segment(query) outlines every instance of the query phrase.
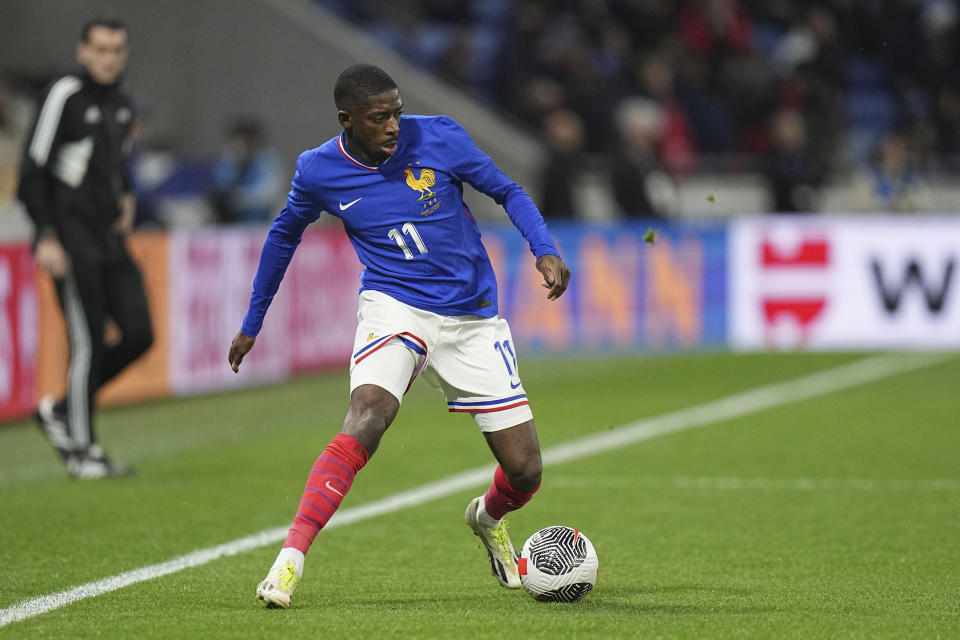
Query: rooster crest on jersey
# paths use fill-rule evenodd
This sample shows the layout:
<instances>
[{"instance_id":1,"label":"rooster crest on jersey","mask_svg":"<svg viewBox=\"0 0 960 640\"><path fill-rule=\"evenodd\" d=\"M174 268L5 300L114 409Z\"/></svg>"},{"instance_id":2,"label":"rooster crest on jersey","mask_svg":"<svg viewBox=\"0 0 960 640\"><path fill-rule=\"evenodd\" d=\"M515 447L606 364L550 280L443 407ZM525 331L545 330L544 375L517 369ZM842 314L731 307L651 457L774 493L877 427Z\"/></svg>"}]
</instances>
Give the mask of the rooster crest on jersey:
<instances>
[{"instance_id":1,"label":"rooster crest on jersey","mask_svg":"<svg viewBox=\"0 0 960 640\"><path fill-rule=\"evenodd\" d=\"M430 200L434 195L430 188L435 185L435 174L433 170L428 168L421 169L419 177L414 177L414 171L408 168L403 171L406 178L406 184L412 189L421 193L418 201Z\"/></svg>"}]
</instances>

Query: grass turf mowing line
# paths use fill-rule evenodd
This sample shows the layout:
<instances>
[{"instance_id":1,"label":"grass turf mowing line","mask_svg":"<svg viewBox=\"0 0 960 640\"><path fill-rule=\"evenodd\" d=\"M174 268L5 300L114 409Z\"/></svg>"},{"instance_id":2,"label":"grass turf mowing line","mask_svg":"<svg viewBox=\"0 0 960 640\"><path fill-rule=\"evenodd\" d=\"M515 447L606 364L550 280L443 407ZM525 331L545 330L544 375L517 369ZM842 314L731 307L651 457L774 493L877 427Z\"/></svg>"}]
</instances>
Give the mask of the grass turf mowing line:
<instances>
[{"instance_id":1,"label":"grass turf mowing line","mask_svg":"<svg viewBox=\"0 0 960 640\"><path fill-rule=\"evenodd\" d=\"M723 476L637 476L629 479L630 487L684 489L694 491L758 491L773 492L778 491L825 492L960 492L960 481L952 478L926 478L917 480L868 478L832 478L790 477L786 478ZM627 479L621 476L593 476L589 480L576 476L552 475L550 481L551 487L574 489L603 488L625 488L628 484Z\"/></svg>"},{"instance_id":2,"label":"grass turf mowing line","mask_svg":"<svg viewBox=\"0 0 960 640\"><path fill-rule=\"evenodd\" d=\"M707 425L786 404L819 396L943 362L953 356L929 354L891 355L873 357L799 378L750 390L698 406L635 422L619 428L549 448L543 452L544 465L555 464L610 450L665 434ZM50 595L37 597L0 610L0 627L62 607L79 600L107 593L131 585L279 541L286 535L286 527L278 527L210 548L198 550L163 563L141 568ZM338 512L327 528L366 519L449 495L461 490L484 484L489 478L493 465L485 466L370 503Z\"/></svg>"}]
</instances>

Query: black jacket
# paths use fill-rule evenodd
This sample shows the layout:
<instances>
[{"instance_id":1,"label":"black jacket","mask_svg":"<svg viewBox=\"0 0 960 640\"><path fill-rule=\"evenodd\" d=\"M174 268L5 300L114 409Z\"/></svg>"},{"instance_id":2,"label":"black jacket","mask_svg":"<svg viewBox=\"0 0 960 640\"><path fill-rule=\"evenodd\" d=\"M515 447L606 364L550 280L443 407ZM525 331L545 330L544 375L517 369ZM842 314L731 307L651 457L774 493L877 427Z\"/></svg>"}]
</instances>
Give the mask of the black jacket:
<instances>
[{"instance_id":1,"label":"black jacket","mask_svg":"<svg viewBox=\"0 0 960 640\"><path fill-rule=\"evenodd\" d=\"M56 231L67 251L72 254L80 253L92 258L116 256L123 250L122 240L110 227L120 215L119 195L132 189L131 180L126 162L134 113L131 98L117 85L99 85L84 71L59 76L46 90L25 145L21 166L19 195L35 225L37 235Z\"/></svg>"}]
</instances>

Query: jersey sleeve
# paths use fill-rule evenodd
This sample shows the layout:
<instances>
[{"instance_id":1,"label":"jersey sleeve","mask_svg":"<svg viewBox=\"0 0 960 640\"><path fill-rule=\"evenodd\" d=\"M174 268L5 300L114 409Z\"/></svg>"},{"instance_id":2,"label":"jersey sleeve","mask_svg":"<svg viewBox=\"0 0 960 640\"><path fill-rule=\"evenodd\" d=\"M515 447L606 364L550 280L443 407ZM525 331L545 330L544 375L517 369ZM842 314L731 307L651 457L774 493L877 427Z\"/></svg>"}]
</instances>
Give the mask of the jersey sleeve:
<instances>
[{"instance_id":1,"label":"jersey sleeve","mask_svg":"<svg viewBox=\"0 0 960 640\"><path fill-rule=\"evenodd\" d=\"M545 255L555 255L559 257L559 253L548 231L543 217L532 200L521 187L498 169L492 159L477 147L465 129L451 118L443 117L437 120L438 131L445 154L451 161L453 171L458 179L469 184L501 205L514 225L520 230L534 255L539 258Z\"/></svg>"},{"instance_id":2,"label":"jersey sleeve","mask_svg":"<svg viewBox=\"0 0 960 640\"><path fill-rule=\"evenodd\" d=\"M133 124L139 116L133 103L128 100L126 106L130 111L132 115L131 120L124 129L122 147L122 160L120 174L121 188L121 192L134 193L136 189L136 182L133 175L133 170L132 153L134 148L133 129Z\"/></svg>"},{"instance_id":3,"label":"jersey sleeve","mask_svg":"<svg viewBox=\"0 0 960 640\"><path fill-rule=\"evenodd\" d=\"M307 226L318 219L323 209L315 192L308 183L306 174L313 158L307 152L298 157L297 168L288 197L286 206L274 221L263 246L248 309L240 329L241 333L255 338L262 327L264 316L278 289L288 266Z\"/></svg>"},{"instance_id":4,"label":"jersey sleeve","mask_svg":"<svg viewBox=\"0 0 960 640\"><path fill-rule=\"evenodd\" d=\"M64 114L69 107L71 97L81 89L82 81L74 76L64 76L54 83L46 93L27 137L20 168L18 194L34 224L37 236L54 231L57 227L57 212L51 198L53 178L50 168L50 159L56 157L57 150L62 143Z\"/></svg>"}]
</instances>

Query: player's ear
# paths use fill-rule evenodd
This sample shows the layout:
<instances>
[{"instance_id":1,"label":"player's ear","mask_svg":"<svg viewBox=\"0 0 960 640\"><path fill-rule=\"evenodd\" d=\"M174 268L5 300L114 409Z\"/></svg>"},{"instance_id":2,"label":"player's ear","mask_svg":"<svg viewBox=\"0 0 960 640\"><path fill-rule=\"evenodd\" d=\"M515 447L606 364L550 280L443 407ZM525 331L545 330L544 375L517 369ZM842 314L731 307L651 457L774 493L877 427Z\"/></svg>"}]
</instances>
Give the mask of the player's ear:
<instances>
[{"instance_id":1,"label":"player's ear","mask_svg":"<svg viewBox=\"0 0 960 640\"><path fill-rule=\"evenodd\" d=\"M338 120L340 124L344 129L348 130L352 128L351 118L349 112L345 110L341 109L338 112Z\"/></svg>"}]
</instances>

